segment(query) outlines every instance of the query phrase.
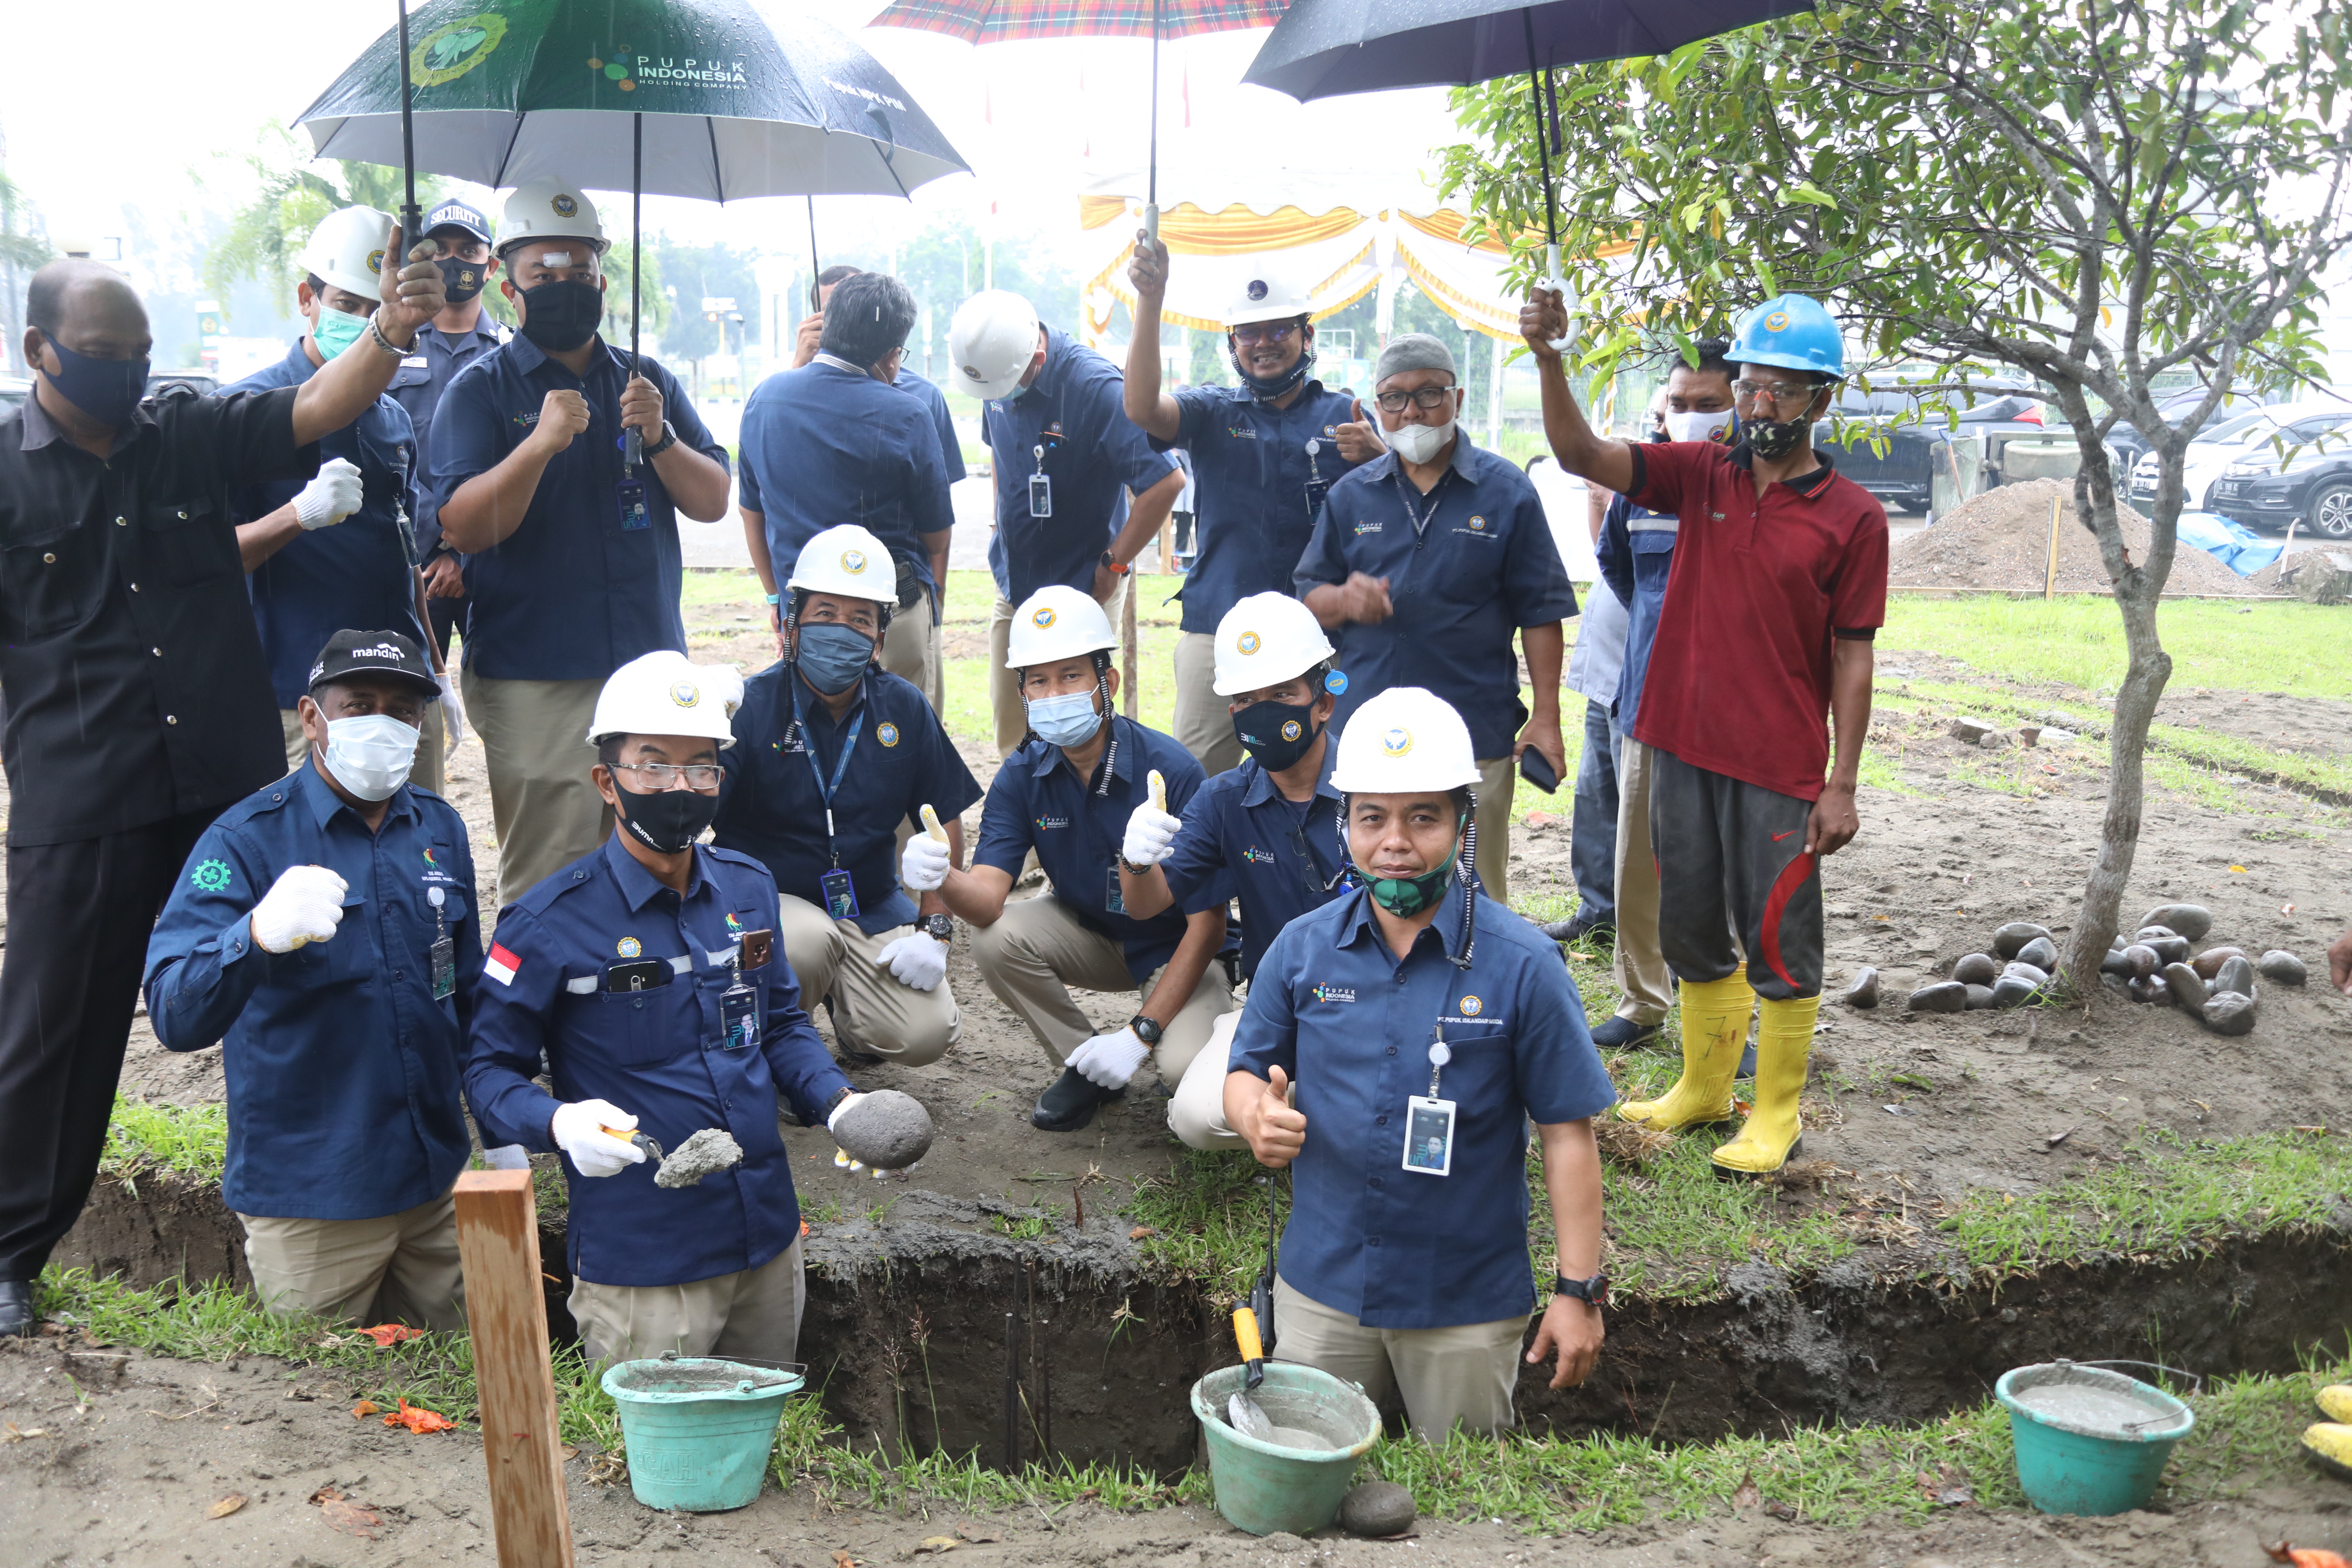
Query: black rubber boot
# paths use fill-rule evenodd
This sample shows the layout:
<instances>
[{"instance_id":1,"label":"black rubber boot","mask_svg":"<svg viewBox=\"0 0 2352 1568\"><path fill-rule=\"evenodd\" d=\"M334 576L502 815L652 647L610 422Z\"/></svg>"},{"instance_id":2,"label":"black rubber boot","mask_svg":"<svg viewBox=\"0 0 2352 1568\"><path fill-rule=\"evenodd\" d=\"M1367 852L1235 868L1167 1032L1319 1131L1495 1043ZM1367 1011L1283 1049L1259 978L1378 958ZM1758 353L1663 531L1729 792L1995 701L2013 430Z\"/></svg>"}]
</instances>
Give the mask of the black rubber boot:
<instances>
[{"instance_id":1,"label":"black rubber boot","mask_svg":"<svg viewBox=\"0 0 2352 1568\"><path fill-rule=\"evenodd\" d=\"M28 1336L36 1331L38 1321L35 1309L35 1287L32 1281L16 1280L0 1280L0 1337Z\"/></svg>"},{"instance_id":2,"label":"black rubber boot","mask_svg":"<svg viewBox=\"0 0 2352 1568\"><path fill-rule=\"evenodd\" d=\"M1599 933L1614 933L1614 920L1590 918L1580 913L1569 920L1540 924L1538 929L1554 942L1571 944Z\"/></svg>"},{"instance_id":3,"label":"black rubber boot","mask_svg":"<svg viewBox=\"0 0 2352 1568\"><path fill-rule=\"evenodd\" d=\"M1099 1106L1123 1096L1124 1090L1103 1089L1073 1068L1066 1068L1034 1105L1031 1120L1034 1127L1052 1132L1068 1132L1085 1129L1091 1121Z\"/></svg>"}]
</instances>

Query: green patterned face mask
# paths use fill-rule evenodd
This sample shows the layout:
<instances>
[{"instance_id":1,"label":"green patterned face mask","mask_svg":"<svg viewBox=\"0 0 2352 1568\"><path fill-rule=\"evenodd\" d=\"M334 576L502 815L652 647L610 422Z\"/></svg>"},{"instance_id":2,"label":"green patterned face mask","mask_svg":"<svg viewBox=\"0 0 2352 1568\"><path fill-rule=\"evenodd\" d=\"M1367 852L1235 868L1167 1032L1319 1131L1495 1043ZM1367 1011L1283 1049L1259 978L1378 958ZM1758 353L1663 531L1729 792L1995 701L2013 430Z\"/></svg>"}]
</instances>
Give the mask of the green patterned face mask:
<instances>
[{"instance_id":1,"label":"green patterned face mask","mask_svg":"<svg viewBox=\"0 0 2352 1568\"><path fill-rule=\"evenodd\" d=\"M1442 897L1454 869L1451 859L1438 869L1419 878L1406 879L1376 878L1358 868L1358 874L1374 900L1383 909L1401 918L1411 918L1432 907Z\"/></svg>"}]
</instances>

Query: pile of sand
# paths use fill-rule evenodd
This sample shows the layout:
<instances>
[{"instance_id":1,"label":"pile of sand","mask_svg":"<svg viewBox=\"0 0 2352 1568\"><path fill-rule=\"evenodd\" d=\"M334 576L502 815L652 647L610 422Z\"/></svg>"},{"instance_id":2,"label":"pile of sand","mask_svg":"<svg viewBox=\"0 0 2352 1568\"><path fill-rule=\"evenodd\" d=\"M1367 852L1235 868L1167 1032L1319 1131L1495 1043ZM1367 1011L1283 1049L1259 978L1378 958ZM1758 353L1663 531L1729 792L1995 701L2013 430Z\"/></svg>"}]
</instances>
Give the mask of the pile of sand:
<instances>
[{"instance_id":1,"label":"pile of sand","mask_svg":"<svg viewBox=\"0 0 2352 1568\"><path fill-rule=\"evenodd\" d=\"M2061 503L2056 586L2060 592L2112 592L2096 540L2075 514L2072 481L2050 479L2004 485L1981 493L1895 545L1890 557L1890 584L1899 588L1967 588L2039 592L2045 584L2053 500ZM2168 594L2233 595L2260 592L2215 558L2185 543L2178 548L2165 590ZM2145 516L2121 502L2116 510L2121 532L2134 562L2145 561L2151 527Z\"/></svg>"}]
</instances>

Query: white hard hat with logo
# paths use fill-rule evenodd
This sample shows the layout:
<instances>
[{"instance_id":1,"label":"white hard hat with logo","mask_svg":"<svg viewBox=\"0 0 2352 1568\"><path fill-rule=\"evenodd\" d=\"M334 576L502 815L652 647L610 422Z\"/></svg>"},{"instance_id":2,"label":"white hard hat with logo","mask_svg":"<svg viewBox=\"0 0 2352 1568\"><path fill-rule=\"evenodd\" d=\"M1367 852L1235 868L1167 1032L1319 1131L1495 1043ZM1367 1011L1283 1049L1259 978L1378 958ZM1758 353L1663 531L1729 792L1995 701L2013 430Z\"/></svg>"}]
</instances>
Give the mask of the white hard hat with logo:
<instances>
[{"instance_id":1,"label":"white hard hat with logo","mask_svg":"<svg viewBox=\"0 0 2352 1568\"><path fill-rule=\"evenodd\" d=\"M1242 325L1289 320L1310 314L1311 309L1307 290L1292 279L1255 276L1242 282L1225 313L1225 324L1229 329Z\"/></svg>"},{"instance_id":2,"label":"white hard hat with logo","mask_svg":"<svg viewBox=\"0 0 2352 1568\"><path fill-rule=\"evenodd\" d=\"M1007 663L1014 670L1052 664L1118 647L1105 609L1087 594L1063 584L1050 584L1036 591L1015 612L1009 630Z\"/></svg>"},{"instance_id":3,"label":"white hard hat with logo","mask_svg":"<svg viewBox=\"0 0 2352 1568\"><path fill-rule=\"evenodd\" d=\"M577 186L550 177L519 185L506 199L498 226L496 251L502 258L510 247L522 241L550 238L574 238L588 241L599 256L609 247L593 204Z\"/></svg>"},{"instance_id":4,"label":"white hard hat with logo","mask_svg":"<svg viewBox=\"0 0 2352 1568\"><path fill-rule=\"evenodd\" d=\"M1480 776L1467 727L1454 708L1430 691L1416 688L1391 688L1370 698L1350 716L1340 737L1331 784L1343 793L1386 794L1450 790L1478 784Z\"/></svg>"},{"instance_id":5,"label":"white hard hat with logo","mask_svg":"<svg viewBox=\"0 0 2352 1568\"><path fill-rule=\"evenodd\" d=\"M1222 617L1215 635L1213 689L1217 696L1230 697L1282 684L1334 658L1334 650L1312 612L1295 596L1266 591L1242 598Z\"/></svg>"},{"instance_id":6,"label":"white hard hat with logo","mask_svg":"<svg viewBox=\"0 0 2352 1568\"><path fill-rule=\"evenodd\" d=\"M1038 316L1030 302L1017 293L991 289L972 295L957 310L950 331L950 379L955 388L982 400L1002 399L1015 391L1040 347Z\"/></svg>"},{"instance_id":7,"label":"white hard hat with logo","mask_svg":"<svg viewBox=\"0 0 2352 1568\"><path fill-rule=\"evenodd\" d=\"M306 271L332 286L373 300L379 298L381 268L394 223L389 216L367 206L350 206L331 213L316 225L299 258Z\"/></svg>"},{"instance_id":8,"label":"white hard hat with logo","mask_svg":"<svg viewBox=\"0 0 2352 1568\"><path fill-rule=\"evenodd\" d=\"M864 527L843 523L814 533L802 548L786 585L788 591L806 591L844 595L895 606L898 595L895 562L881 541Z\"/></svg>"},{"instance_id":9,"label":"white hard hat with logo","mask_svg":"<svg viewBox=\"0 0 2352 1568\"><path fill-rule=\"evenodd\" d=\"M627 733L695 736L714 739L723 746L732 742L731 718L742 701L745 686L740 673L730 665L694 665L681 651L656 650L623 665L608 678L596 702L587 740L592 745L610 736Z\"/></svg>"}]
</instances>

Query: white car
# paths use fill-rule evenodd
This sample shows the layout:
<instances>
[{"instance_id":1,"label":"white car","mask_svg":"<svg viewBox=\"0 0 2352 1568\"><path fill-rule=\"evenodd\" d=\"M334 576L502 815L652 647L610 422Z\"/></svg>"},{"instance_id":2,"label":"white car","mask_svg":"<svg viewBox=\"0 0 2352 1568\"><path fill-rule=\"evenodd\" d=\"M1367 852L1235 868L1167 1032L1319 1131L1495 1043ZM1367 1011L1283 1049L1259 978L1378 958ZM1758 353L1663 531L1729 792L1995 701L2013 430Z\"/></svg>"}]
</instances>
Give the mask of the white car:
<instances>
[{"instance_id":1,"label":"white car","mask_svg":"<svg viewBox=\"0 0 2352 1568\"><path fill-rule=\"evenodd\" d=\"M2260 446L2280 439L2286 428L2300 420L2345 410L2342 400L2329 399L2277 405L2222 417L2189 444L2184 458L2184 510L2210 510L2211 489L2233 463L2254 453ZM2128 489L2129 501L2145 513L2153 508L2158 486L2158 464L2157 453L2143 453L2132 468Z\"/></svg>"}]
</instances>

